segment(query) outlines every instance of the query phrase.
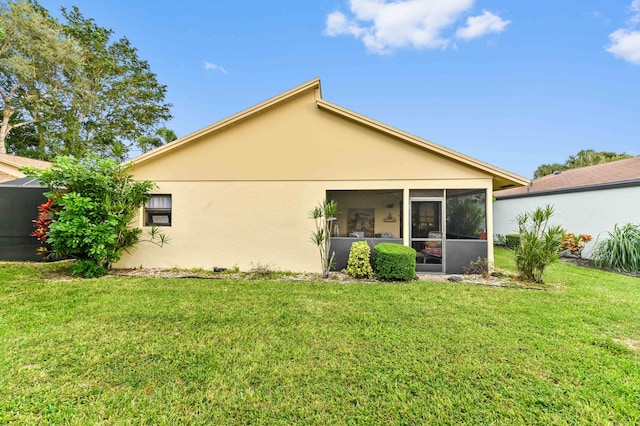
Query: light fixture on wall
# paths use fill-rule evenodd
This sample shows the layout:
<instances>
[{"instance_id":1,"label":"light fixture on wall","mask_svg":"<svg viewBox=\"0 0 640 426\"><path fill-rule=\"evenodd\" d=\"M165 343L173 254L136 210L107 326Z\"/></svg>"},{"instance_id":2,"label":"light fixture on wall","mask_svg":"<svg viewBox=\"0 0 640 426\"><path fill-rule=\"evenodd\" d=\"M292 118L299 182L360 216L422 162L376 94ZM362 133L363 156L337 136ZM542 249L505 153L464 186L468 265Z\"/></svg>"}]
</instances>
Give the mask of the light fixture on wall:
<instances>
[{"instance_id":1,"label":"light fixture on wall","mask_svg":"<svg viewBox=\"0 0 640 426\"><path fill-rule=\"evenodd\" d=\"M389 213L388 214L383 220L385 222L396 222L396 218L391 215L393 214Z\"/></svg>"}]
</instances>

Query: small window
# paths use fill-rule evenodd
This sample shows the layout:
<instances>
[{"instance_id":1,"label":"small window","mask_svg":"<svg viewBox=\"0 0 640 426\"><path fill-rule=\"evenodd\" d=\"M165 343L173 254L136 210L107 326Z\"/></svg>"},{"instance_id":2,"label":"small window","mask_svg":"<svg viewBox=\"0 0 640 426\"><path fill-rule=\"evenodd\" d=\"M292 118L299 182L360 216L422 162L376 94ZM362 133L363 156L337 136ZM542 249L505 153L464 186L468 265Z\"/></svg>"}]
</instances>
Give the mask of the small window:
<instances>
[{"instance_id":1,"label":"small window","mask_svg":"<svg viewBox=\"0 0 640 426\"><path fill-rule=\"evenodd\" d=\"M150 200L145 205L145 226L171 226L172 204L171 195L162 195L152 194Z\"/></svg>"}]
</instances>

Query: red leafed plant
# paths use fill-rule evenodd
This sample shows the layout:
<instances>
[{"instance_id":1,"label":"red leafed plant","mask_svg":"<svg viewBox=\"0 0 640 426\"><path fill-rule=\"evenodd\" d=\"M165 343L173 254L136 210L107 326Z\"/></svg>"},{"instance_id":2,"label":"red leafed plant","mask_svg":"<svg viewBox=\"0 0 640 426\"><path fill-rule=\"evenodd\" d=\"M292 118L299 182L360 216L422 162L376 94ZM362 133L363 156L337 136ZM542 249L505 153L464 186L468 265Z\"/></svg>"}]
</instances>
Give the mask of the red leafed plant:
<instances>
[{"instance_id":1,"label":"red leafed plant","mask_svg":"<svg viewBox=\"0 0 640 426\"><path fill-rule=\"evenodd\" d=\"M48 236L49 227L52 222L53 213L54 211L52 199L48 199L46 202L38 206L38 214L37 219L33 220L35 230L30 235L37 238L42 244L46 245ZM42 246L37 250L42 254L46 254L48 250L46 246Z\"/></svg>"},{"instance_id":2,"label":"red leafed plant","mask_svg":"<svg viewBox=\"0 0 640 426\"><path fill-rule=\"evenodd\" d=\"M566 233L564 236L560 246L561 250L568 250L574 255L580 258L586 242L593 240L593 236L586 234L582 234L577 236L572 233Z\"/></svg>"}]
</instances>

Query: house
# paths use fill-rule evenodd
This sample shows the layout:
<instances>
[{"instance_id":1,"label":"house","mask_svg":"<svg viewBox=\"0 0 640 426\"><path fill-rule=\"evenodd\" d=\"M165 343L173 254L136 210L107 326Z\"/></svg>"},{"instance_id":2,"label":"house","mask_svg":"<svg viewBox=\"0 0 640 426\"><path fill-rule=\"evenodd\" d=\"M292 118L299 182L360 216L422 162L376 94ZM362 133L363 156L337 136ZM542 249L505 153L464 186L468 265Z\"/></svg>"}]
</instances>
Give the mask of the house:
<instances>
[{"instance_id":1,"label":"house","mask_svg":"<svg viewBox=\"0 0 640 426\"><path fill-rule=\"evenodd\" d=\"M25 166L31 166L42 169L50 167L51 163L44 161L7 154L0 154L0 183L26 177L19 169Z\"/></svg>"},{"instance_id":2,"label":"house","mask_svg":"<svg viewBox=\"0 0 640 426\"><path fill-rule=\"evenodd\" d=\"M553 223L563 226L567 231L576 234L588 234L596 238L606 238L608 232L613 230L615 224L640 223L640 156L597 165L562 171L533 180L527 186L499 191L495 193L494 214L494 233L499 234L507 234L517 232L516 215L550 204L554 207ZM587 258L596 240L586 245L583 256Z\"/></svg>"},{"instance_id":3,"label":"house","mask_svg":"<svg viewBox=\"0 0 640 426\"><path fill-rule=\"evenodd\" d=\"M116 267L239 267L246 270L258 265L293 271L321 271L318 251L310 239L314 224L308 213L325 198L338 202L337 226L331 249L337 253L337 268L346 263L345 254L353 241L366 240L372 245L382 241L397 242L417 249L418 271L457 273L478 257L492 259L492 194L495 189L527 184L526 179L348 110L322 99L320 79L314 79L230 117L138 157L128 162L135 179L155 181L158 187L138 219L138 226L158 225L171 240L163 247L142 243L122 258Z\"/></svg>"}]
</instances>

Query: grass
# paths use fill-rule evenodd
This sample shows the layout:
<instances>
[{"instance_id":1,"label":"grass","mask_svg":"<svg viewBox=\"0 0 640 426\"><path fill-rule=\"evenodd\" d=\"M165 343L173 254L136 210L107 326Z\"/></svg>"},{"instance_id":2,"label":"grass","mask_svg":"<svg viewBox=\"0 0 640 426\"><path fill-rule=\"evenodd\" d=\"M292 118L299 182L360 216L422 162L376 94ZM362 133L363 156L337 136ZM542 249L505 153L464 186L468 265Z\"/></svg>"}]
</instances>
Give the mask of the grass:
<instances>
[{"instance_id":1,"label":"grass","mask_svg":"<svg viewBox=\"0 0 640 426\"><path fill-rule=\"evenodd\" d=\"M70 279L57 265L0 264L0 424L430 424L640 424L640 352L633 348L640 340L640 279L561 264L552 265L545 274L546 290L507 289L463 284L417 282L405 284L356 284L108 277L94 280ZM505 268L513 268L512 252L497 249L497 264Z\"/></svg>"}]
</instances>

